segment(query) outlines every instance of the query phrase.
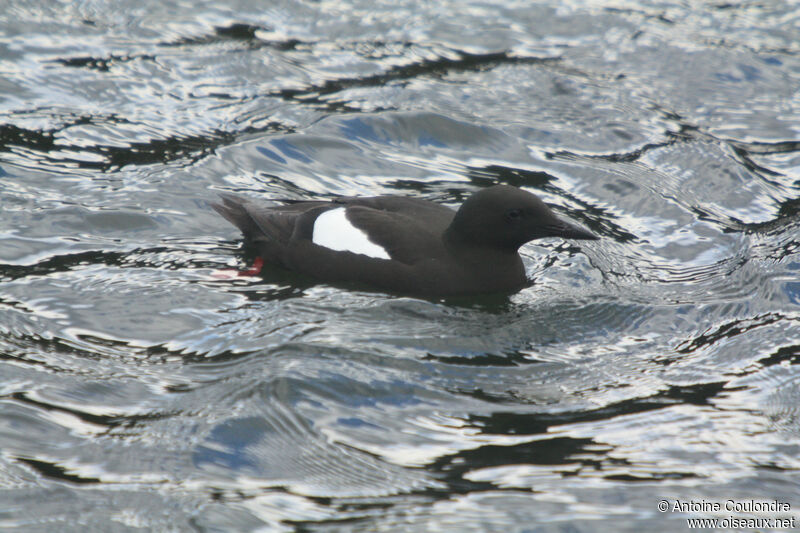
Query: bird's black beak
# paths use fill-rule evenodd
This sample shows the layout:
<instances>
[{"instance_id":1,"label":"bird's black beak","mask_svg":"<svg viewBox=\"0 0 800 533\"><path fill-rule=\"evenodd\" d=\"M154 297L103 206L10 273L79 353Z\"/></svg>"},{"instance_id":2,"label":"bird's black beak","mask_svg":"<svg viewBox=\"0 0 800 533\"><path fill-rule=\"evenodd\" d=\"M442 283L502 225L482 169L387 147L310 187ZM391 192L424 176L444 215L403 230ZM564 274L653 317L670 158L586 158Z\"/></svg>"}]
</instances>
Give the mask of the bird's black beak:
<instances>
[{"instance_id":1,"label":"bird's black beak","mask_svg":"<svg viewBox=\"0 0 800 533\"><path fill-rule=\"evenodd\" d=\"M559 237L567 239L594 240L598 240L599 237L587 230L575 224L558 219L555 222L546 226L546 236L551 237Z\"/></svg>"}]
</instances>

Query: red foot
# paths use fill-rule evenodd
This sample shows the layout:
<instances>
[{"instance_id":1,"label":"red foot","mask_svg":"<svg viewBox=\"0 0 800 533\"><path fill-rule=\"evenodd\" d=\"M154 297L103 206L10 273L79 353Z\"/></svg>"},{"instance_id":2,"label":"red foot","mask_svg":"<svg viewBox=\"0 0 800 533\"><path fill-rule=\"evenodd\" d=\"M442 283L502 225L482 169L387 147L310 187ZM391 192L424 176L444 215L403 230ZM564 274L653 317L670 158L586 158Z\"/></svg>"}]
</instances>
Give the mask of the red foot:
<instances>
[{"instance_id":1,"label":"red foot","mask_svg":"<svg viewBox=\"0 0 800 533\"><path fill-rule=\"evenodd\" d=\"M219 279L232 279L237 277L252 276L260 275L264 262L261 257L256 257L251 268L242 271L234 269L230 269L218 270L212 273L212 277Z\"/></svg>"},{"instance_id":2,"label":"red foot","mask_svg":"<svg viewBox=\"0 0 800 533\"><path fill-rule=\"evenodd\" d=\"M255 276L261 273L262 268L264 263L263 259L260 257L256 257L251 268L247 270L241 271L238 272L238 276L242 277L243 276Z\"/></svg>"}]
</instances>

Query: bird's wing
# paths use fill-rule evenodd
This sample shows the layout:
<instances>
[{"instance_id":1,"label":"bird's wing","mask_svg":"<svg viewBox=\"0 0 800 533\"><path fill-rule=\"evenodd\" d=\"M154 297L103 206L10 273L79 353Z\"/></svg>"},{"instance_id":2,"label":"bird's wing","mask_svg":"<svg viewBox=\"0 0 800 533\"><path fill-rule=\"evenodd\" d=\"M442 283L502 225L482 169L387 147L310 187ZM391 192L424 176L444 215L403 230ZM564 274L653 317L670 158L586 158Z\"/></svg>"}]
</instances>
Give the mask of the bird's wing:
<instances>
[{"instance_id":1,"label":"bird's wing","mask_svg":"<svg viewBox=\"0 0 800 533\"><path fill-rule=\"evenodd\" d=\"M346 216L353 225L367 234L369 240L385 249L392 259L411 265L437 254L443 246L441 235L443 231L441 222L427 224L417 217L403 213L388 211L357 205L352 205L347 208Z\"/></svg>"}]
</instances>

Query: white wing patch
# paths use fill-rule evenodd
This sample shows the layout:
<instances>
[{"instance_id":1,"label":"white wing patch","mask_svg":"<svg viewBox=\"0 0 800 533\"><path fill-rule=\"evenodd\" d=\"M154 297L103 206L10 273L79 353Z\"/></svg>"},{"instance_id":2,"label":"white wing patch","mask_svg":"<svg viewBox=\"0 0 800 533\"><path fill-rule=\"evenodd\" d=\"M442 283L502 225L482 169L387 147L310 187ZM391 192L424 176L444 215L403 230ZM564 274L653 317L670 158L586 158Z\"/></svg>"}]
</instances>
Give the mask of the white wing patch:
<instances>
[{"instance_id":1,"label":"white wing patch","mask_svg":"<svg viewBox=\"0 0 800 533\"><path fill-rule=\"evenodd\" d=\"M314 223L312 238L313 243L337 251L347 251L375 258L390 259L390 257L384 248L370 241L365 233L351 224L346 217L346 208L342 207L326 211L317 217Z\"/></svg>"}]
</instances>

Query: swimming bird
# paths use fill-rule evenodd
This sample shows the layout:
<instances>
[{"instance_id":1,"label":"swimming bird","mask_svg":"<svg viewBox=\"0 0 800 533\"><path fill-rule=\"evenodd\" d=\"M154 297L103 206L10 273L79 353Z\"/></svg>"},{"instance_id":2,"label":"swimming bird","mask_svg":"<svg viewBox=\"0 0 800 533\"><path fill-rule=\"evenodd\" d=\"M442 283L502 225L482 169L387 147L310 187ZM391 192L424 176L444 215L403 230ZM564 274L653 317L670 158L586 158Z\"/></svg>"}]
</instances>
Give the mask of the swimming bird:
<instances>
[{"instance_id":1,"label":"swimming bird","mask_svg":"<svg viewBox=\"0 0 800 533\"><path fill-rule=\"evenodd\" d=\"M387 291L420 296L454 296L493 293L514 293L529 284L518 249L527 242L546 237L591 240L599 238L587 230L561 219L536 195L510 185L495 185L476 191L455 211L446 206L427 200L401 196L345 197L327 201L285 201L276 205L265 205L252 200L229 194L221 194L221 203L211 203L214 209L243 233L246 245L251 246L265 262L314 277L323 282L356 282Z\"/></svg>"}]
</instances>

